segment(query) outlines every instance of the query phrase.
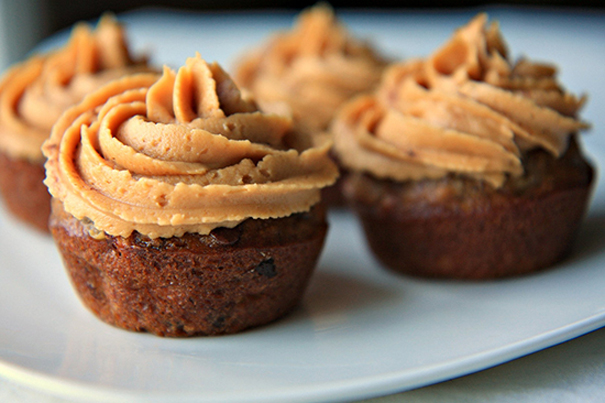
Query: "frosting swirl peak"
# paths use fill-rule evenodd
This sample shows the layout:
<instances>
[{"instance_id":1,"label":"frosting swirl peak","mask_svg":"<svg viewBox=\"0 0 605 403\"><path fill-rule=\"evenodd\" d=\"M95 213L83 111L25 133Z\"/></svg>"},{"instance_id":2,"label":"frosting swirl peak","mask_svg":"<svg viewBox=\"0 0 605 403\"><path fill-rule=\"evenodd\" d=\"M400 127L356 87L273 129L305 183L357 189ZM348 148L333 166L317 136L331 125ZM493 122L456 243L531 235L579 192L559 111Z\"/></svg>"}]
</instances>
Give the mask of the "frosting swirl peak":
<instances>
[{"instance_id":1,"label":"frosting swirl peak","mask_svg":"<svg viewBox=\"0 0 605 403\"><path fill-rule=\"evenodd\" d=\"M255 104L242 98L239 90L227 74L216 64L208 64L198 56L190 59L176 72L166 67L161 77L147 74L134 75L112 82L85 98L83 102L67 111L55 125L50 139L44 145L44 154L48 157L46 184L54 197L62 201L65 209L77 218L91 220L95 228L108 234L127 237L134 230L153 238L179 236L189 231L204 234L219 226L233 227L247 218L276 218L307 210L319 201L320 188L331 184L337 176L336 168L327 155L331 143L324 138L313 139L293 131L290 118L258 112Z\"/></svg>"},{"instance_id":2,"label":"frosting swirl peak","mask_svg":"<svg viewBox=\"0 0 605 403\"><path fill-rule=\"evenodd\" d=\"M64 110L78 102L88 93L111 80L126 74L147 69L145 59L136 60L129 55L123 29L111 15L104 15L94 31L83 22L75 26L68 42L64 47L48 54L35 56L24 62L16 65L6 73L0 85L0 149L15 157L41 162L43 158L40 148L42 144L48 137L52 126Z\"/></svg>"},{"instance_id":3,"label":"frosting swirl peak","mask_svg":"<svg viewBox=\"0 0 605 403\"><path fill-rule=\"evenodd\" d=\"M235 77L237 82L243 87L249 89L257 100L265 107L271 107L283 102L291 109L295 122L312 131L321 131L327 128L337 109L347 100L356 94L372 90L378 83L385 63L367 44L352 37L345 28L336 18L332 9L326 5L319 5L302 12L292 30L276 35L264 48L252 53L239 64Z\"/></svg>"},{"instance_id":4,"label":"frosting swirl peak","mask_svg":"<svg viewBox=\"0 0 605 403\"><path fill-rule=\"evenodd\" d=\"M565 92L556 80L556 71L552 66L521 60L515 64L508 61L506 48L496 24L487 25L487 15L480 14L464 27L460 28L444 46L425 60L416 60L395 64L387 69L377 92L373 95L360 97L348 104L338 116L333 128L336 151L342 163L351 168L370 172L379 177L402 181L440 178L450 174L458 174L483 180L497 187L501 187L507 177L518 177L524 173L523 154L529 150L540 147L557 157L565 152L571 135L588 126L574 117L585 101Z\"/></svg>"}]
</instances>

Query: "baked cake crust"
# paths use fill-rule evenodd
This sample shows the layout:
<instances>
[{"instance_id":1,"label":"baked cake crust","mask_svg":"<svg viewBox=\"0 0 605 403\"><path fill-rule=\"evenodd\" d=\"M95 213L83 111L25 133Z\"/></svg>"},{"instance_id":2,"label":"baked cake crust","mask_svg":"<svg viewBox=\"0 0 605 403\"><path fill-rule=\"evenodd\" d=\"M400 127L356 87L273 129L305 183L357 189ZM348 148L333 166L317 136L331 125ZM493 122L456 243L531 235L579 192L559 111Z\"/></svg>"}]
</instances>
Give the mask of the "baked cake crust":
<instances>
[{"instance_id":1,"label":"baked cake crust","mask_svg":"<svg viewBox=\"0 0 605 403\"><path fill-rule=\"evenodd\" d=\"M50 201L51 197L46 187L43 183L45 175L44 167L42 163L33 163L23 159L10 157L4 153L0 152L0 193L4 199L5 205L9 210L15 216L39 230L48 233L48 219L50 212Z\"/></svg>"},{"instance_id":2,"label":"baked cake crust","mask_svg":"<svg viewBox=\"0 0 605 403\"><path fill-rule=\"evenodd\" d=\"M91 237L86 225L64 211L60 202L53 200L50 226L73 284L84 304L104 321L118 327L136 331L145 331L162 336L177 337L234 333L252 327L272 322L292 310L301 299L321 251L327 229L324 208L316 205L309 213L300 213L277 219L248 219L233 229L217 228L208 235L186 234L181 237L151 239L136 232L128 238L108 236L99 240Z\"/></svg>"},{"instance_id":3,"label":"baked cake crust","mask_svg":"<svg viewBox=\"0 0 605 403\"><path fill-rule=\"evenodd\" d=\"M451 176L441 180L410 181L402 183L379 179L360 173L349 175L345 183L345 193L361 220L371 249L382 264L395 271L419 276L468 279L486 279L523 274L544 268L559 261L569 254L575 236L586 210L591 191L593 169L582 157L574 140L568 152L557 160L542 150L535 150L526 155L526 175L510 180L499 190L479 181Z\"/></svg>"}]
</instances>

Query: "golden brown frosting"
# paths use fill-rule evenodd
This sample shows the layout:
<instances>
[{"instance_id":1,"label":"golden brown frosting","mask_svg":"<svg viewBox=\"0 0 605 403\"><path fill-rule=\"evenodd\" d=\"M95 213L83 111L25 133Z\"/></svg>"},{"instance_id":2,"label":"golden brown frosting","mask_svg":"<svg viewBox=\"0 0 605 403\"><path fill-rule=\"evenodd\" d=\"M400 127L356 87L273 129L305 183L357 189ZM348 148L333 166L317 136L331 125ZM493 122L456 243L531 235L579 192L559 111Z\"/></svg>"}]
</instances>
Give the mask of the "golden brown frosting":
<instances>
[{"instance_id":1,"label":"golden brown frosting","mask_svg":"<svg viewBox=\"0 0 605 403\"><path fill-rule=\"evenodd\" d=\"M78 102L88 93L111 80L127 74L146 69L145 60L133 60L127 50L123 29L112 16L104 15L94 32L86 24L80 24L75 27L67 44L62 48L49 54L34 56L28 60L13 67L5 74L0 86L0 149L14 157L27 159L33 162L43 162L40 146L48 138L52 126L64 110Z\"/></svg>"},{"instance_id":2,"label":"golden brown frosting","mask_svg":"<svg viewBox=\"0 0 605 403\"><path fill-rule=\"evenodd\" d=\"M426 60L413 60L391 66L385 73L376 94L359 97L345 106L337 118L333 128L336 151L344 166L369 172L381 178L389 178L401 181L441 177L453 173L479 178L499 188L508 176L523 175L522 155L525 151L539 146L558 158L566 149L570 135L588 126L574 117L585 100L566 93L556 81L556 71L552 66L521 60L513 65L507 60L507 50L496 24L487 25L487 16L481 13L467 25L458 30L450 41Z\"/></svg>"},{"instance_id":3,"label":"golden brown frosting","mask_svg":"<svg viewBox=\"0 0 605 403\"><path fill-rule=\"evenodd\" d=\"M337 21L332 9L325 5L318 5L301 13L292 31L276 35L265 47L252 53L239 64L235 76L236 81L240 86L249 89L258 102L265 108L274 108L281 103L289 106L295 122L314 132L326 129L338 108L347 100L359 93L370 91L378 84L385 62L366 44L351 37L344 26Z\"/></svg>"},{"instance_id":4,"label":"golden brown frosting","mask_svg":"<svg viewBox=\"0 0 605 403\"><path fill-rule=\"evenodd\" d=\"M309 210L320 198L320 189L333 183L338 171L327 155L332 143L325 138L312 138L292 131L291 118L259 112L254 103L244 100L231 79L217 64L208 64L198 56L190 59L176 73L165 66L162 77L146 74L134 75L117 80L94 92L64 114L56 124L43 150L48 159L46 184L54 197L62 201L64 209L79 219L92 222L96 229L111 235L127 237L135 230L152 238L178 236L188 232L206 234L216 227L232 227L248 218L275 218Z\"/></svg>"}]
</instances>

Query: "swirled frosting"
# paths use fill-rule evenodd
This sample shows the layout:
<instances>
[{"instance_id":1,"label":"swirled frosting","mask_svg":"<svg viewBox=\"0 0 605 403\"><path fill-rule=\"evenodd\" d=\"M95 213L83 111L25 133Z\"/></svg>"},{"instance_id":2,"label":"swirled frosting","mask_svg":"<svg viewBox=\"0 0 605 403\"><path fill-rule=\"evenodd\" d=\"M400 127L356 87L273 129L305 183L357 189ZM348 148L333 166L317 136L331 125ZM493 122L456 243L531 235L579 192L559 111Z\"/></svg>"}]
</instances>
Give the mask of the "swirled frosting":
<instances>
[{"instance_id":1,"label":"swirled frosting","mask_svg":"<svg viewBox=\"0 0 605 403\"><path fill-rule=\"evenodd\" d=\"M347 104L340 113L333 127L335 148L341 162L350 168L369 172L378 177L401 181L439 178L452 173L477 178L499 188L508 177L523 175L523 153L539 146L557 157L566 151L570 135L588 126L574 117L585 101L565 92L557 82L555 68L549 65L533 63L523 59L514 64L507 59L507 48L495 23L488 25L486 14L480 14L467 25L459 29L444 46L425 60L414 60L393 65L385 72L378 90L374 95L360 97Z\"/></svg>"},{"instance_id":2,"label":"swirled frosting","mask_svg":"<svg viewBox=\"0 0 605 403\"><path fill-rule=\"evenodd\" d=\"M62 202L65 210L79 219L89 221L97 230L111 235L127 237L135 230L152 238L179 236L188 232L206 234L216 227L232 227L248 218L275 218L309 210L320 198L320 189L333 183L338 171L327 155L332 143L325 138L311 138L293 131L291 118L259 112L254 103L244 100L231 79L217 64L207 64L198 54L176 72L165 67L162 76L139 74L117 80L86 97L83 102L70 109L59 119L43 149L48 159L46 184L53 196Z\"/></svg>"},{"instance_id":3,"label":"swirled frosting","mask_svg":"<svg viewBox=\"0 0 605 403\"><path fill-rule=\"evenodd\" d=\"M239 85L250 90L258 102L265 108L273 108L277 105L288 105L296 123L314 132L326 129L338 108L347 100L359 93L370 91L378 84L385 62L366 44L351 37L344 26L338 22L331 8L326 5L319 5L301 13L294 28L290 31L276 35L267 45L243 59L236 70L235 78Z\"/></svg>"},{"instance_id":4,"label":"swirled frosting","mask_svg":"<svg viewBox=\"0 0 605 403\"><path fill-rule=\"evenodd\" d=\"M127 48L123 29L112 16L107 15L102 18L94 32L88 25L81 23L75 27L67 44L62 48L48 54L34 56L26 61L16 65L6 72L0 85L0 149L13 157L27 159L33 162L43 162L40 146L48 138L52 126L64 110L78 102L88 93L111 80L126 74L147 69L145 59L135 60L131 58Z\"/></svg>"}]
</instances>

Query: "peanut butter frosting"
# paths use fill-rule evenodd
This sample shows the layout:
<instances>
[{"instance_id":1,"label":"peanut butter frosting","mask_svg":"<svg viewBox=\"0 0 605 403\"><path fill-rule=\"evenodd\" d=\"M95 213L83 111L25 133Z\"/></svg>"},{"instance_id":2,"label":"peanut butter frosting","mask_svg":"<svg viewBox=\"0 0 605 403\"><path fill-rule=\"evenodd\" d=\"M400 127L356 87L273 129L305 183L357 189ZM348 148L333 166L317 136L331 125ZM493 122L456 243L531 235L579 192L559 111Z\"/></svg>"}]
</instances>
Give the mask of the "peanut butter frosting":
<instances>
[{"instance_id":1,"label":"peanut butter frosting","mask_svg":"<svg viewBox=\"0 0 605 403\"><path fill-rule=\"evenodd\" d=\"M402 181L440 178L453 173L483 180L499 188L508 177L516 177L523 174L523 153L539 146L558 158L567 149L569 136L589 126L575 117L585 100L565 92L556 80L556 69L550 65L535 63L522 59L513 65L508 59L507 49L496 23L488 24L486 14L480 14L454 34L451 40L424 61L418 59L392 65L385 73L376 93L359 97L347 104L339 114L333 126L335 149L342 163L350 168L369 172L378 177Z\"/></svg>"},{"instance_id":2,"label":"peanut butter frosting","mask_svg":"<svg viewBox=\"0 0 605 403\"><path fill-rule=\"evenodd\" d=\"M93 235L101 237L106 234L127 237L135 230L152 238L179 236L187 232L207 234L216 227L233 227L247 218L277 218L308 210L320 200L320 188L333 184L338 174L336 167L327 155L332 143L326 136L313 138L292 130L291 118L259 112L254 103L244 99L232 80L217 64L208 64L199 56L189 59L177 72L165 67L161 77L151 74L132 75L109 83L63 114L54 127L50 139L43 145L47 174L45 182L54 198L59 199L66 211L91 225Z\"/></svg>"},{"instance_id":3,"label":"peanut butter frosting","mask_svg":"<svg viewBox=\"0 0 605 403\"><path fill-rule=\"evenodd\" d=\"M132 59L127 48L123 29L111 15L104 15L94 32L88 25L81 23L75 27L67 44L62 48L44 55L37 55L9 69L0 83L0 150L15 158L22 158L34 162L44 162L40 146L49 136L52 126L64 110L78 102L88 93L113 79L117 78L126 74L147 69L145 59L136 60Z\"/></svg>"},{"instance_id":4,"label":"peanut butter frosting","mask_svg":"<svg viewBox=\"0 0 605 403\"><path fill-rule=\"evenodd\" d=\"M236 82L250 91L262 107L277 111L280 106L287 105L290 109L296 123L313 132L325 130L339 107L354 95L372 90L378 83L385 63L367 44L351 37L344 26L337 20L332 9L326 5L319 5L302 12L292 30L274 36L265 47L252 53L240 62L235 75Z\"/></svg>"}]
</instances>

